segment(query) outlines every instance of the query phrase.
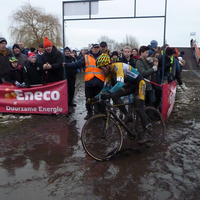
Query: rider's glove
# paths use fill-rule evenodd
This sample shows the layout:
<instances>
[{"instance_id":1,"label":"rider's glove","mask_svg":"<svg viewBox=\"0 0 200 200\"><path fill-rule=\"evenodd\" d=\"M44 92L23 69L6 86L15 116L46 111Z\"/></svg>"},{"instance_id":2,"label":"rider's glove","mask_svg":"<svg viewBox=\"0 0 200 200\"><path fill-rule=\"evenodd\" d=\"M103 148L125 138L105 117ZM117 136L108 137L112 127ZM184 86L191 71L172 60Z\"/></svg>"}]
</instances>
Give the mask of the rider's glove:
<instances>
[{"instance_id":1,"label":"rider's glove","mask_svg":"<svg viewBox=\"0 0 200 200\"><path fill-rule=\"evenodd\" d=\"M91 104L99 100L99 97L95 97L94 98L90 98L89 97L88 102Z\"/></svg>"},{"instance_id":2,"label":"rider's glove","mask_svg":"<svg viewBox=\"0 0 200 200\"><path fill-rule=\"evenodd\" d=\"M106 92L101 94L101 98L104 100L108 99L112 97L112 93L108 91L109 92Z\"/></svg>"}]
</instances>

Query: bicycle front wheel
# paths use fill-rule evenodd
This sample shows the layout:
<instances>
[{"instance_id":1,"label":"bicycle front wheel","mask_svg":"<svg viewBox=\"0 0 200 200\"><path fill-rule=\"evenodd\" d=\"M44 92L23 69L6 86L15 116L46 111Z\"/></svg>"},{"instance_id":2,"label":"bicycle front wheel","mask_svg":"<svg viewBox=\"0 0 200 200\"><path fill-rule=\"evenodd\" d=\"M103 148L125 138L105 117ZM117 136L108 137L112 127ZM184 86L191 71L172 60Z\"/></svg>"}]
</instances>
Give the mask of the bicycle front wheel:
<instances>
[{"instance_id":1,"label":"bicycle front wheel","mask_svg":"<svg viewBox=\"0 0 200 200\"><path fill-rule=\"evenodd\" d=\"M156 109L152 107L145 107L145 111L148 119L148 122L152 124L152 126L150 130L149 131L150 141L146 142L145 144L150 147L158 146L158 145L162 143L165 138L166 131L166 127L165 122L160 112Z\"/></svg>"},{"instance_id":2,"label":"bicycle front wheel","mask_svg":"<svg viewBox=\"0 0 200 200\"><path fill-rule=\"evenodd\" d=\"M99 115L95 115L87 120L82 129L81 136L81 138L82 144L87 154L94 159L98 161L102 161L107 160L112 157L115 153L121 149L123 141L123 136L121 130L119 126L111 117L106 125L107 117L105 114L97 114Z\"/></svg>"}]
</instances>

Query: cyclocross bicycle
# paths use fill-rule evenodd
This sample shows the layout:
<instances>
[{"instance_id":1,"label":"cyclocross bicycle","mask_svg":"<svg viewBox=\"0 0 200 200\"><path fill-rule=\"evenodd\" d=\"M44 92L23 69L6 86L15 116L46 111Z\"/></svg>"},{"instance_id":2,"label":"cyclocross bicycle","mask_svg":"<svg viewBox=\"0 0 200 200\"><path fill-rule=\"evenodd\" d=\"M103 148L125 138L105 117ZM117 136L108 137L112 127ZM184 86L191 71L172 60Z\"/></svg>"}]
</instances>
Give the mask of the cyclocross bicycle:
<instances>
[{"instance_id":1,"label":"cyclocross bicycle","mask_svg":"<svg viewBox=\"0 0 200 200\"><path fill-rule=\"evenodd\" d=\"M116 153L121 149L123 142L123 128L127 134L128 138L134 140L132 139L140 140L140 135L143 131L140 119L136 111L135 104L126 103L121 105L113 105L105 100L101 100L97 102L103 103L106 108L106 114L97 114L88 119L83 126L81 134L81 138L82 144L87 154L94 159L98 161L104 161L109 159ZM144 109L147 115L149 123L153 124L152 125L151 129L148 133L151 140L143 144L151 147L157 146L162 143L165 137L166 128L165 123L161 114L158 110L152 107L145 107ZM132 113L133 119L131 123L124 124L123 120L121 120L116 112L116 107L123 105L132 105Z\"/></svg>"}]
</instances>

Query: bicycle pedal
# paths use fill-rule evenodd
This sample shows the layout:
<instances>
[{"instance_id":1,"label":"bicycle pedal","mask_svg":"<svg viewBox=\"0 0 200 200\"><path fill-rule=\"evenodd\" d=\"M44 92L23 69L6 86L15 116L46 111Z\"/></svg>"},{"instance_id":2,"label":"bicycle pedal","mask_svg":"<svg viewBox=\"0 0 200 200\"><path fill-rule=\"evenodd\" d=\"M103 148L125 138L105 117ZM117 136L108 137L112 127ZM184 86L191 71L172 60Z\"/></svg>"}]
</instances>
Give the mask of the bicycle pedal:
<instances>
[{"instance_id":1,"label":"bicycle pedal","mask_svg":"<svg viewBox=\"0 0 200 200\"><path fill-rule=\"evenodd\" d=\"M129 133L127 133L128 138L131 140L135 140L136 137L134 136L136 135L132 135Z\"/></svg>"}]
</instances>

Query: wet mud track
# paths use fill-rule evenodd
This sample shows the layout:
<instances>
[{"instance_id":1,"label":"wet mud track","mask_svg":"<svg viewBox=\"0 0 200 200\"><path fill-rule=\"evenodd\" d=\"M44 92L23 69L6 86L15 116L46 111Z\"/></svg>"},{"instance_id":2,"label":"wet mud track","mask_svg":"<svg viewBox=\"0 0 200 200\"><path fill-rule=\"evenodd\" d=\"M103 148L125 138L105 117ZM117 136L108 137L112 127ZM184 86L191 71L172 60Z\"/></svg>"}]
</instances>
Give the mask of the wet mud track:
<instances>
[{"instance_id":1,"label":"wet mud track","mask_svg":"<svg viewBox=\"0 0 200 200\"><path fill-rule=\"evenodd\" d=\"M85 108L84 85L82 82L83 75L79 74L77 78L77 86L76 97L77 107L69 109L71 113L69 116L43 115L10 115L3 114L0 121L0 195L0 200L33 200L37 199L60 200L64 199L75 200L98 200L102 199L111 200L119 200L123 199L132 200L138 199L143 200L149 199L156 200L175 200L184 199L189 200L200 199L200 129L199 87L200 80L197 76L199 72L183 71L183 80L188 88L177 88L177 93L175 106L170 118L167 123L167 134L166 139L163 144L156 148L148 149L142 148L138 149L136 144L125 137L125 141L122 152L118 153L114 158L106 162L96 162L86 155L82 146L80 138L81 129L84 123L83 119L86 114Z\"/></svg>"}]
</instances>

